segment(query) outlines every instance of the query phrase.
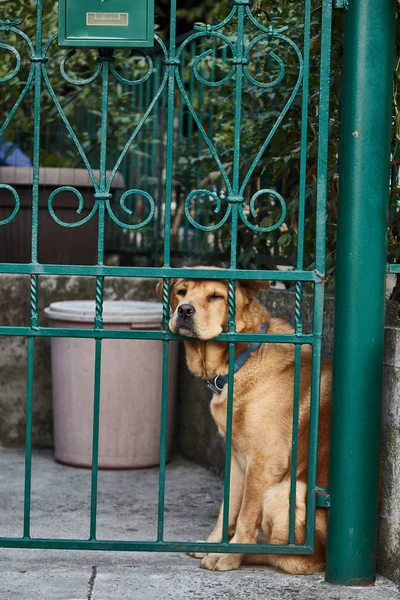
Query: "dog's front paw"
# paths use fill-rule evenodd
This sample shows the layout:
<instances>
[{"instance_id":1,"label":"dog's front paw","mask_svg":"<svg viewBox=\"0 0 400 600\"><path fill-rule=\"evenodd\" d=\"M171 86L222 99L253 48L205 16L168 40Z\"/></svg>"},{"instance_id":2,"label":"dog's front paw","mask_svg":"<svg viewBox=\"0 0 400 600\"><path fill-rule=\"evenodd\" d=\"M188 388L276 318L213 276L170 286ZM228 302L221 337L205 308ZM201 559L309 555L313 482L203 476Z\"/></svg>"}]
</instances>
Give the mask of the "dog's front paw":
<instances>
[{"instance_id":1,"label":"dog's front paw","mask_svg":"<svg viewBox=\"0 0 400 600\"><path fill-rule=\"evenodd\" d=\"M198 559L202 559L207 556L207 553L201 552L189 552L186 554L190 557ZM203 540L198 540L197 543L205 543L205 541Z\"/></svg>"},{"instance_id":2,"label":"dog's front paw","mask_svg":"<svg viewBox=\"0 0 400 600\"><path fill-rule=\"evenodd\" d=\"M198 559L202 559L207 556L207 553L197 552L188 552L187 555L188 556L192 558Z\"/></svg>"},{"instance_id":3,"label":"dog's front paw","mask_svg":"<svg viewBox=\"0 0 400 600\"><path fill-rule=\"evenodd\" d=\"M199 566L204 569L216 571L224 571L235 570L239 568L242 561L241 555L237 554L209 554L203 558Z\"/></svg>"}]
</instances>

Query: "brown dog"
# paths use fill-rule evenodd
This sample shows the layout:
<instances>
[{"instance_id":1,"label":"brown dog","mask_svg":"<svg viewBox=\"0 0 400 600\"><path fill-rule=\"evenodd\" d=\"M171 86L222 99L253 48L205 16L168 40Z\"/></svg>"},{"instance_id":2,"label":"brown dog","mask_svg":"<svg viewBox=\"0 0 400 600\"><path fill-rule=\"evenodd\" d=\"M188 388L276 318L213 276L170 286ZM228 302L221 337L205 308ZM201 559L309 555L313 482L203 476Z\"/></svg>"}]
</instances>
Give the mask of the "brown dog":
<instances>
[{"instance_id":1,"label":"brown dog","mask_svg":"<svg viewBox=\"0 0 400 600\"><path fill-rule=\"evenodd\" d=\"M261 529L269 544L288 544L289 504L294 384L294 344L261 344L234 376L233 425L229 527L233 543L256 543ZM187 365L193 374L207 380L228 373L228 344L211 341L221 333L227 331L228 319L228 287L225 281L172 279L171 284L171 306L173 314L169 324L171 331L200 340L185 342ZM192 554L202 559L200 567L212 570L226 570L237 569L241 563L271 565L293 574L307 574L324 570L325 560L327 518L325 509L317 509L315 551L314 555L288 555ZM311 347L302 345L301 357L300 404L299 421L295 536L295 544L304 544L305 532L312 356ZM286 321L272 318L269 313L255 298L258 289L268 287L265 282L243 281L237 283L236 298L236 329L238 333L258 333L265 324L270 334L291 334L294 330ZM319 486L328 486L331 379L331 367L323 361L321 372L320 420L317 481ZM221 435L225 437L227 407L227 384L220 394L212 395L211 412ZM216 525L207 542L221 543L223 506ZM236 343L235 356L240 354L248 344ZM160 281L158 291L161 296L162 285Z\"/></svg>"}]
</instances>

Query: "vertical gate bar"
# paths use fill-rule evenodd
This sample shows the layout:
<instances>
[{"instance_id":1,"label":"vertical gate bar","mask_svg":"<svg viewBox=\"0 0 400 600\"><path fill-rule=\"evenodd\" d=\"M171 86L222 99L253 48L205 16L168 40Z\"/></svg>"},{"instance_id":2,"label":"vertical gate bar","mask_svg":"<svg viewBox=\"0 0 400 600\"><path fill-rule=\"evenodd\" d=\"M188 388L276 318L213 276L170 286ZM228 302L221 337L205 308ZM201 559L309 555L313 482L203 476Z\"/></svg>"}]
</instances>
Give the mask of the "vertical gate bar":
<instances>
[{"instance_id":1,"label":"vertical gate bar","mask_svg":"<svg viewBox=\"0 0 400 600\"><path fill-rule=\"evenodd\" d=\"M314 491L316 483L318 448L318 439L320 376L323 326L326 241L326 221L327 217L326 208L329 124L330 73L331 51L332 16L332 0L326 0L322 5L321 44L319 101L319 119L316 206L316 246L315 269L320 278L319 282L315 283L313 310L313 329L314 341L312 355L312 371L310 417L310 435L308 461L309 465L307 486L306 545L314 545L316 501Z\"/></svg>"},{"instance_id":2,"label":"vertical gate bar","mask_svg":"<svg viewBox=\"0 0 400 600\"><path fill-rule=\"evenodd\" d=\"M242 5L238 5L237 12L237 35L235 60L237 61L236 67L235 96L235 111L233 161L232 192L235 197L239 194L240 184L241 148L241 128L242 106L243 70L243 65L241 62L243 58L244 36L244 21L245 7ZM237 237L238 215L238 205L235 201L232 206L231 258L230 261L230 268L235 268L237 260Z\"/></svg>"},{"instance_id":3,"label":"vertical gate bar","mask_svg":"<svg viewBox=\"0 0 400 600\"><path fill-rule=\"evenodd\" d=\"M27 380L26 411L25 453L25 472L24 495L24 537L29 537L30 533L30 515L31 493L31 476L32 454L32 431L33 409L34 362L34 358L35 338L33 336L28 338L28 357ZM31 275L30 280L30 325L32 329L37 329L38 325L38 275ZM36 223L33 227L38 227Z\"/></svg>"},{"instance_id":4,"label":"vertical gate bar","mask_svg":"<svg viewBox=\"0 0 400 600\"><path fill-rule=\"evenodd\" d=\"M102 346L102 339L95 339L95 358L94 381L94 401L93 420L92 443L92 466L91 489L90 516L90 540L96 540L97 513L97 501L98 479L98 457L99 435L100 405L100 384L101 368Z\"/></svg>"},{"instance_id":5,"label":"vertical gate bar","mask_svg":"<svg viewBox=\"0 0 400 600\"><path fill-rule=\"evenodd\" d=\"M297 270L303 269L304 243L305 200L306 188L307 158L308 125L309 79L310 57L310 39L311 17L311 0L306 0L305 8L304 27L303 67L302 98L301 129L300 169L299 190L298 236L297 261Z\"/></svg>"},{"instance_id":6,"label":"vertical gate bar","mask_svg":"<svg viewBox=\"0 0 400 600\"><path fill-rule=\"evenodd\" d=\"M28 356L27 379L26 406L26 419L25 442L25 470L24 493L24 512L23 535L24 538L30 538L31 487L31 473L32 451L32 420L33 398L33 386L34 364L34 351L35 337L28 337Z\"/></svg>"},{"instance_id":7,"label":"vertical gate bar","mask_svg":"<svg viewBox=\"0 0 400 600\"><path fill-rule=\"evenodd\" d=\"M309 439L308 462L307 494L306 499L306 545L314 546L315 530L316 503L315 490L317 473L318 451L318 437L320 398L321 353L322 347L323 315L324 309L324 288L323 284L315 284L313 309L314 313L313 320L313 327L314 343L312 349L311 397L310 406L310 420Z\"/></svg>"},{"instance_id":8,"label":"vertical gate bar","mask_svg":"<svg viewBox=\"0 0 400 600\"><path fill-rule=\"evenodd\" d=\"M350 2L346 16L340 148L340 186L339 190L334 362L330 483L331 502L328 539L326 580L348 585L372 584L375 579L378 514L379 458L385 299L386 243L390 165L391 112L395 21L395 3L391 0L366 0L362 2Z\"/></svg>"},{"instance_id":9,"label":"vertical gate bar","mask_svg":"<svg viewBox=\"0 0 400 600\"><path fill-rule=\"evenodd\" d=\"M332 18L332 0L325 0L322 5L321 43L320 58L319 114L318 145L317 174L316 199L316 249L315 268L321 279L320 286L324 282L326 261L326 222L327 218L326 203L328 188L328 181L327 177L328 161L329 122L330 100L331 56ZM323 293L321 297L321 302L323 302Z\"/></svg>"},{"instance_id":10,"label":"vertical gate bar","mask_svg":"<svg viewBox=\"0 0 400 600\"><path fill-rule=\"evenodd\" d=\"M169 58L166 62L168 73L168 83L167 92L168 96L167 105L167 138L166 161L166 176L164 226L164 266L170 266L171 250L170 246L171 228L171 207L173 179L173 159L174 137L175 130L174 125L175 93L175 70L179 67L179 63L176 58L176 0L171 0L170 7L170 29L169 52Z\"/></svg>"},{"instance_id":11,"label":"vertical gate bar","mask_svg":"<svg viewBox=\"0 0 400 600\"><path fill-rule=\"evenodd\" d=\"M162 400L161 409L160 432L160 459L159 482L158 505L158 516L157 537L157 541L163 541L164 529L164 516L165 494L166 460L167 431L168 421L168 394L169 388L168 384L169 372L169 341L163 341L162 375Z\"/></svg>"},{"instance_id":12,"label":"vertical gate bar","mask_svg":"<svg viewBox=\"0 0 400 600\"><path fill-rule=\"evenodd\" d=\"M233 410L234 390L234 373L235 351L235 343L229 343L228 378L227 411L226 422L226 432L225 436L226 444L224 475L223 521L222 538L222 542L228 542L229 529L230 485L232 445ZM228 320L228 328L231 333L236 332L235 316L236 308L236 281L230 281L228 285L228 305L229 309Z\"/></svg>"},{"instance_id":13,"label":"vertical gate bar","mask_svg":"<svg viewBox=\"0 0 400 600\"><path fill-rule=\"evenodd\" d=\"M99 433L100 423L100 410L101 376L102 344L102 339L95 339L94 383L93 425L92 434L92 461L91 484L90 519L90 540L96 540L97 515L98 468ZM96 286L95 329L102 329L103 298L104 292L104 277L96 277ZM99 226L99 255L102 254L104 233L104 203L100 203L99 210Z\"/></svg>"},{"instance_id":14,"label":"vertical gate bar","mask_svg":"<svg viewBox=\"0 0 400 600\"><path fill-rule=\"evenodd\" d=\"M42 51L42 23L43 11L42 0L37 0L36 21L35 56L30 58L31 61L34 65L34 95L33 136L33 155L32 164L33 168L32 193L32 226L31 249L31 263L38 263L38 222L39 200L39 184L40 162L40 145L41 123L41 87L42 65L43 60Z\"/></svg>"},{"instance_id":15,"label":"vertical gate bar","mask_svg":"<svg viewBox=\"0 0 400 600\"><path fill-rule=\"evenodd\" d=\"M100 406L101 380L102 339L95 339L95 357L94 380L93 430L92 439L92 467L91 490L90 532L90 539L96 539L97 503L98 473L98 458L99 436ZM95 329L102 329L103 296L104 292L104 277L96 277L96 297L95 320ZM104 244L104 203L101 202L99 208L99 254L102 253Z\"/></svg>"},{"instance_id":16,"label":"vertical gate bar","mask_svg":"<svg viewBox=\"0 0 400 600\"><path fill-rule=\"evenodd\" d=\"M310 50L311 8L311 0L306 0L304 12L303 72L302 93L301 126L300 178L299 185L298 237L297 246L297 270L302 270L304 265L304 233L307 156L308 122L308 104L309 82ZM301 346L297 344L295 348L294 393L292 436L292 457L289 512L289 543L293 544L295 540L296 498L297 476L298 441L298 427L300 396L301 356ZM295 309L295 330L298 335L303 334L302 315L302 304L303 286L302 282L296 282Z\"/></svg>"},{"instance_id":17,"label":"vertical gate bar","mask_svg":"<svg viewBox=\"0 0 400 600\"><path fill-rule=\"evenodd\" d=\"M34 105L33 128L33 148L32 201L31 242L31 264L38 264L38 221L39 199L40 152L41 106L42 45L42 14L43 10L42 0L38 0L36 12L35 53L30 59L34 66ZM32 452L33 385L34 369L34 352L35 342L33 337L28 337L28 352L26 412L25 447L24 503L24 512L23 535L27 539L30 535L31 480ZM38 275L33 275L30 279L30 325L33 329L38 327Z\"/></svg>"},{"instance_id":18,"label":"vertical gate bar","mask_svg":"<svg viewBox=\"0 0 400 600\"><path fill-rule=\"evenodd\" d=\"M226 444L225 465L224 480L223 519L222 542L226 544L229 540L229 519L230 497L231 473L232 436L232 430L233 414L232 416L233 406L234 378L235 344L233 343L229 343L228 382L227 413L226 430Z\"/></svg>"},{"instance_id":19,"label":"vertical gate bar","mask_svg":"<svg viewBox=\"0 0 400 600\"><path fill-rule=\"evenodd\" d=\"M235 196L239 193L240 177L240 151L241 129L241 111L243 65L239 62L243 57L244 15L244 6L239 5L236 47L236 71L235 94L236 98L235 109L234 142L233 175L232 180L233 184L232 191ZM232 442L233 409L234 393L234 370L235 344L230 342L229 347L228 380L227 411L226 424L226 445L224 486L223 541L228 541L229 507ZM238 203L232 203L231 238L230 268L235 270L237 262L237 238L238 216ZM228 330L232 333L236 332L235 314L236 310L236 280L231 280L228 285Z\"/></svg>"},{"instance_id":20,"label":"vertical gate bar","mask_svg":"<svg viewBox=\"0 0 400 600\"><path fill-rule=\"evenodd\" d=\"M163 541L164 531L164 515L165 493L166 446L167 442L168 411L169 381L169 340L164 340L163 345L162 370L161 418L160 421L160 460L159 477L158 510L157 541ZM164 330L168 330L170 297L170 280L164 280L163 285L163 326Z\"/></svg>"},{"instance_id":21,"label":"vertical gate bar","mask_svg":"<svg viewBox=\"0 0 400 600\"><path fill-rule=\"evenodd\" d=\"M92 441L92 466L91 489L90 528L90 539L96 539L97 507L98 471L99 426L100 416L101 373L102 339L95 339L94 391L93 420ZM104 277L96 277L95 322L95 329L102 329L103 298L104 292ZM102 262L102 256L104 249L104 204L102 201L99 206L99 262Z\"/></svg>"},{"instance_id":22,"label":"vertical gate bar","mask_svg":"<svg viewBox=\"0 0 400 600\"><path fill-rule=\"evenodd\" d=\"M297 479L298 442L299 409L300 401L300 387L301 365L301 344L295 345L294 396L293 414L292 431L291 470L290 492L289 515L289 529L288 544L294 544L295 540L296 497Z\"/></svg>"},{"instance_id":23,"label":"vertical gate bar","mask_svg":"<svg viewBox=\"0 0 400 600\"><path fill-rule=\"evenodd\" d=\"M96 199L99 203L98 212L98 239L97 264L101 267L104 263L105 203L107 196L107 144L108 122L109 74L109 66L113 58L111 49L99 49L99 60L102 64L102 87L101 110L100 143L99 174L99 193ZM96 337L95 344L94 393L93 418L92 451L91 505L90 514L90 540L96 540L97 509L98 471L98 460L100 413L101 377L102 339ZM99 275L96 279L94 328L100 331L103 327L104 277Z\"/></svg>"},{"instance_id":24,"label":"vertical gate bar","mask_svg":"<svg viewBox=\"0 0 400 600\"><path fill-rule=\"evenodd\" d=\"M171 224L171 206L173 186L173 152L175 128L174 123L175 97L175 70L180 66L176 58L176 0L171 0L170 9L170 25L169 58L165 61L168 72L167 129L166 172L164 231L164 266L170 266L171 252L170 244ZM169 341L165 340L163 344L163 357L162 380L160 439L160 459L159 482L158 513L157 540L163 541L164 525L165 476L167 431L168 397L169 357ZM168 331L170 293L170 280L164 280L163 289L163 329Z\"/></svg>"}]
</instances>

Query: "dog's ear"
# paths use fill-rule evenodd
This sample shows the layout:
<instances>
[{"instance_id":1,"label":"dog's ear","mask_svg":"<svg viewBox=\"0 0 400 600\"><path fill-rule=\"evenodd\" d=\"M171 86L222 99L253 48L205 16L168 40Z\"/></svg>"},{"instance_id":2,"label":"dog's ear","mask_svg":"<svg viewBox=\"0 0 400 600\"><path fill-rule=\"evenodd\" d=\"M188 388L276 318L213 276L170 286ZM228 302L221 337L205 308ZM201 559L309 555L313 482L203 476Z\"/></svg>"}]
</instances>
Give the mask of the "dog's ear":
<instances>
[{"instance_id":1,"label":"dog's ear","mask_svg":"<svg viewBox=\"0 0 400 600\"><path fill-rule=\"evenodd\" d=\"M268 290L270 286L270 282L263 280L241 280L237 282L240 288L247 296L250 299L255 297L259 289Z\"/></svg>"},{"instance_id":2,"label":"dog's ear","mask_svg":"<svg viewBox=\"0 0 400 600\"><path fill-rule=\"evenodd\" d=\"M157 283L156 290L157 294L162 301L163 297L163 279L162 279ZM177 281L177 279L176 278L172 278L170 282L170 292L172 292L173 288Z\"/></svg>"},{"instance_id":3,"label":"dog's ear","mask_svg":"<svg viewBox=\"0 0 400 600\"><path fill-rule=\"evenodd\" d=\"M158 295L160 299L162 299L163 281L164 280L159 280L156 287L157 296Z\"/></svg>"}]
</instances>

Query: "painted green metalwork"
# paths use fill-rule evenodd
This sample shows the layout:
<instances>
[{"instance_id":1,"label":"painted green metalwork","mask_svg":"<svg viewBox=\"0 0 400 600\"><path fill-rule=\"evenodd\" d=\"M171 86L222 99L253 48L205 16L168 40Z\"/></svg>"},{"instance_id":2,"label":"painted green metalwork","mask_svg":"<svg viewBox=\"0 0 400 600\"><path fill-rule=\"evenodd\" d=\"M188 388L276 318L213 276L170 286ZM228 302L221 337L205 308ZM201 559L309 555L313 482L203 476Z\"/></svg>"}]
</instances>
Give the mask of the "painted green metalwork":
<instances>
[{"instance_id":1,"label":"painted green metalwork","mask_svg":"<svg viewBox=\"0 0 400 600\"><path fill-rule=\"evenodd\" d=\"M392 83L394 48L395 9L393 0L368 0L362 3L351 1L346 18L340 161L340 182L338 216L337 273L335 320L336 324L335 339L330 490L331 494L327 563L327 580L341 584L370 584L375 580L378 516L379 454L384 333L386 250L386 237L388 218L388 190L390 159Z\"/></svg>"},{"instance_id":2,"label":"painted green metalwork","mask_svg":"<svg viewBox=\"0 0 400 600\"><path fill-rule=\"evenodd\" d=\"M112 5L100 3L96 0L59 0L59 46L86 47L92 48L97 47L152 47L154 40L154 0L114 0Z\"/></svg>"},{"instance_id":3,"label":"painted green metalwork","mask_svg":"<svg viewBox=\"0 0 400 600\"><path fill-rule=\"evenodd\" d=\"M101 110L99 168L98 179L74 128L66 116L46 69L56 36L42 44L42 0L37 0L37 31L35 44L27 37L20 22L2 21L0 27L5 39L11 31L27 45L31 66L20 96L0 129L1 136L18 112L18 108L30 90L34 95L34 152L32 192L32 248L30 264L0 264L0 273L30 274L30 325L23 327L0 326L0 336L25 336L28 340L26 455L23 538L0 537L1 547L50 548L109 550L254 552L254 544L228 544L228 528L235 345L237 341L294 344L295 364L290 522L289 543L282 545L259 544L256 553L312 554L313 550L316 506L327 505L327 490L320 490L316 485L321 347L325 270L325 206L327 190L327 152L329 117L330 46L332 8L331 0L323 0L321 11L320 105L319 112L315 270L306 270L304 263L304 218L306 207L307 132L312 1L304 0L304 41L302 50L292 40L286 27L266 27L259 22L249 0L233 0L230 13L219 24L199 26L184 41L176 39L176 0L172 0L168 45L157 35L154 41L161 60L141 50L148 70L134 79L120 66L111 48L99 49L97 63L92 74L85 79L76 78L69 73L70 61L76 51L72 48L60 62L60 75L66 83L79 87L101 82ZM229 280L229 322L227 331L216 340L229 343L229 369L223 527L223 538L220 544L164 541L164 514L170 341L182 339L168 330L170 280L173 276ZM97 504L100 391L102 360L102 339L158 339L163 343L158 520L156 540L140 541L98 540L97 535ZM95 339L91 501L88 539L39 539L30 537L32 398L35 342L39 337L74 337ZM74 186L62 186L53 191L48 198L48 212L60 227L81 227L91 219L98 218L98 252L96 265L41 265L38 260L38 191L39 187L41 98L42 88L49 94L65 128L93 183L93 207L88 215L73 223L66 223L57 216L54 199L66 190L76 195L78 216L83 211L83 195ZM265 175L258 190L252 178L295 100L302 104L298 246L298 257L293 271L242 270L237 268L239 224L257 233L281 230L286 217L286 200ZM189 133L198 132L197 147L206 146L221 175L222 183L212 189L202 186L200 178L185 190L183 240L190 253L204 234L220 235L223 226L230 228L230 250L229 267L219 270L176 268L171 265L171 213L174 196L175 117L185 111ZM235 324L235 299L236 281L241 279L280 280L296 283L295 330L294 334L237 334ZM163 329L158 331L102 329L104 278L109 276L163 278ZM57 275L86 275L96 279L96 306L94 327L90 329L49 327L38 324L38 276ZM256 150L247 173L242 172L242 103L245 86L256 86L260 94L285 83L286 70L278 50L284 45L291 50L297 74L288 91L287 103L260 148ZM154 136L158 130L154 123L162 116L166 124L165 180L148 186L139 179L120 196L118 209L113 204L112 182L131 149L138 141L146 122L150 122ZM301 356L302 344L312 345L312 380L306 536L305 544L294 544L294 536ZM110 224L137 235L153 225L156 232L154 256L158 257L158 247L163 249L163 266L139 267L113 267L104 264L106 225ZM234 111L234 140L232 170L228 171L213 142L213 120L202 112L190 90L196 82L208 93L229 83L233 91ZM140 117L107 176L108 145L109 89L115 82L132 88L132 112L140 108ZM262 198L269 197L282 210L276 222L268 226L257 225L258 203ZM261 81L252 69L255 46L264 48L275 69L269 79ZM306 282L313 290L313 333L303 332L302 311L303 286ZM0 48L12 52L16 59L15 69L0 80L4 85L19 74L22 60L18 50L1 41ZM15 205L11 215L0 224L5 227L18 216L20 204L17 191L9 184L0 184L0 188L14 197ZM221 75L214 65L209 72L204 64L218 53L226 67ZM152 161L145 158L137 161L136 168L146 175ZM138 196L147 208L140 214L137 203ZM189 224L197 233L191 246ZM125 223L124 217L134 214L135 223ZM146 102L149 89L153 92L150 101ZM212 209L219 220L210 219ZM190 64L184 69L188 55Z\"/></svg>"}]
</instances>

